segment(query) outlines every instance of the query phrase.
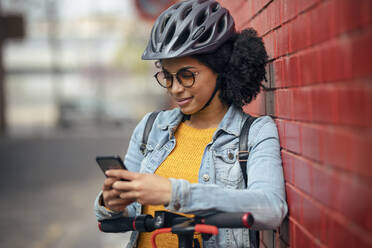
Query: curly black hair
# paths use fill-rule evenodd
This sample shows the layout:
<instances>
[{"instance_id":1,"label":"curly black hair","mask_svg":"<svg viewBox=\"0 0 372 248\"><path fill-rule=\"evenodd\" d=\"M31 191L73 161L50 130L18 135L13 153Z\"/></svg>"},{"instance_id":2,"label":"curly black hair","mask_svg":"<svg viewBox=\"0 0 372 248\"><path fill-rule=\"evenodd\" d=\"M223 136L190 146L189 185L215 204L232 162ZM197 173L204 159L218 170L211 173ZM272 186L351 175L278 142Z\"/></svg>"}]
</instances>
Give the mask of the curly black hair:
<instances>
[{"instance_id":1,"label":"curly black hair","mask_svg":"<svg viewBox=\"0 0 372 248\"><path fill-rule=\"evenodd\" d=\"M238 107L240 107L251 102L260 91L262 85L262 81L266 79L266 73L265 68L268 58L268 56L261 37L258 37L257 33L253 28L248 28L239 33L235 33L230 39L212 53L192 55L192 57L196 59L210 68L218 74L216 83L218 88L220 89L219 97L222 102L228 105L232 104Z\"/></svg>"}]
</instances>

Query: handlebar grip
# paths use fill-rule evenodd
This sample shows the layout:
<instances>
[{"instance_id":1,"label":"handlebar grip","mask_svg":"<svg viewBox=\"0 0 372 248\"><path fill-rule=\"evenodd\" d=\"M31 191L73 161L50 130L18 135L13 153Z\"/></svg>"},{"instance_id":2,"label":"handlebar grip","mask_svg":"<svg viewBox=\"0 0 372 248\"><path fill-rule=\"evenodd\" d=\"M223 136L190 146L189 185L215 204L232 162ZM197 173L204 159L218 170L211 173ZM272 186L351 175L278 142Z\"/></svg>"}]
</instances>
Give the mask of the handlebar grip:
<instances>
[{"instance_id":1,"label":"handlebar grip","mask_svg":"<svg viewBox=\"0 0 372 248\"><path fill-rule=\"evenodd\" d=\"M150 232L154 230L154 226L153 217L150 215L138 215L140 216L132 217L122 217L120 218L103 220L98 223L99 230L103 232L115 233L122 232L131 231Z\"/></svg>"},{"instance_id":2,"label":"handlebar grip","mask_svg":"<svg viewBox=\"0 0 372 248\"><path fill-rule=\"evenodd\" d=\"M249 212L245 213L220 213L210 216L206 217L201 220L203 224L212 225L213 225L219 228L249 228L253 225L254 221L253 215Z\"/></svg>"},{"instance_id":3,"label":"handlebar grip","mask_svg":"<svg viewBox=\"0 0 372 248\"><path fill-rule=\"evenodd\" d=\"M99 221L98 224L99 229L101 232L116 233L120 232L133 231L134 229L134 225L135 217L122 217L120 218L114 219L110 219Z\"/></svg>"}]
</instances>

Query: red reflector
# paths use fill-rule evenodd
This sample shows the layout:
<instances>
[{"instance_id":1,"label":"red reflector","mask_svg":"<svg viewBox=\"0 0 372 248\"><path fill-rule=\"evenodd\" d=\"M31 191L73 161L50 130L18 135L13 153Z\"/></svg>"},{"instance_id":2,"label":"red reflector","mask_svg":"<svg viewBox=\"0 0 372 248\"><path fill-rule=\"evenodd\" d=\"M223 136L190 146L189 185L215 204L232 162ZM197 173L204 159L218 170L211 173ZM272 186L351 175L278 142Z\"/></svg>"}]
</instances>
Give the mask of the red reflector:
<instances>
[{"instance_id":1,"label":"red reflector","mask_svg":"<svg viewBox=\"0 0 372 248\"><path fill-rule=\"evenodd\" d=\"M102 229L101 222L98 222L98 227L101 232L102 232Z\"/></svg>"}]
</instances>

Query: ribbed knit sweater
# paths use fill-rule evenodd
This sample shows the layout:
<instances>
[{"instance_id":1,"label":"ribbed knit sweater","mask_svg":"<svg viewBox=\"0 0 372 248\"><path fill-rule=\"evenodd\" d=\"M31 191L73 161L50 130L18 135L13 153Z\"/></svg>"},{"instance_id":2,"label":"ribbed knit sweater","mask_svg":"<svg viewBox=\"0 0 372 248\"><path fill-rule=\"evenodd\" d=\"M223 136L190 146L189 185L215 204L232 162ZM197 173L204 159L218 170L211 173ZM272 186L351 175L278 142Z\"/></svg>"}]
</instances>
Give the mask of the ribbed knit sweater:
<instances>
[{"instance_id":1,"label":"ribbed knit sweater","mask_svg":"<svg viewBox=\"0 0 372 248\"><path fill-rule=\"evenodd\" d=\"M188 126L184 123L181 123L177 129L175 134L176 142L176 146L170 154L158 168L155 172L155 174L168 178L184 179L192 183L198 183L198 175L201 162L206 145L211 142L213 134L217 128L203 129L198 129ZM178 247L178 240L176 234L159 234L156 239L157 246L163 248L171 248ZM151 248L151 233L141 233L138 243L138 248ZM154 215L154 212L160 210L165 210L163 205L154 206L148 205L150 206L143 206L143 214L147 214ZM201 235L196 235L200 242L201 244Z\"/></svg>"}]
</instances>

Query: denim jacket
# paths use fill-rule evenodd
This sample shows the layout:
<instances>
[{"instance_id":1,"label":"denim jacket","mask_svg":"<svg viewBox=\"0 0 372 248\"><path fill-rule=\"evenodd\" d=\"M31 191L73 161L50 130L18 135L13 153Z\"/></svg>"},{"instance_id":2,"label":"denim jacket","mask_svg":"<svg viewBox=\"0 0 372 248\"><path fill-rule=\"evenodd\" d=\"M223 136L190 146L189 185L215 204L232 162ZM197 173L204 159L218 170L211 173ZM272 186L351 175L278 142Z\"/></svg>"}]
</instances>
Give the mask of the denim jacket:
<instances>
[{"instance_id":1,"label":"denim jacket","mask_svg":"<svg viewBox=\"0 0 372 248\"><path fill-rule=\"evenodd\" d=\"M248 148L250 152L247 164L248 186L244 189L244 181L237 156L239 149L239 137L242 125L248 116L241 110L231 105L214 134L211 142L206 146L199 171L199 182L192 184L185 180L170 178L172 189L172 194L170 202L166 208L171 211L195 214L209 213L214 211L237 212L250 212L254 215L255 221L253 228L258 230L271 229L278 227L287 213L284 182L279 140L276 126L273 120L267 116L257 118L251 126L248 138ZM125 165L129 170L144 173L153 173L165 159L175 147L176 142L174 134L183 117L179 109L160 112L155 121L149 137L144 156L140 151L144 129L149 114L147 114L134 130L125 159ZM224 248L249 247L249 233L247 229L219 229L219 235L203 242L203 247L219 247ZM99 194L95 203L95 211L98 220L118 217L124 213L112 213L99 205ZM126 214L132 216L141 214L141 205L136 202L127 207ZM133 232L128 247L135 247L139 232Z\"/></svg>"}]
</instances>

